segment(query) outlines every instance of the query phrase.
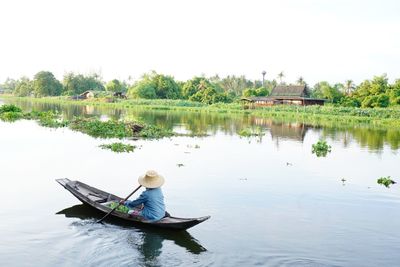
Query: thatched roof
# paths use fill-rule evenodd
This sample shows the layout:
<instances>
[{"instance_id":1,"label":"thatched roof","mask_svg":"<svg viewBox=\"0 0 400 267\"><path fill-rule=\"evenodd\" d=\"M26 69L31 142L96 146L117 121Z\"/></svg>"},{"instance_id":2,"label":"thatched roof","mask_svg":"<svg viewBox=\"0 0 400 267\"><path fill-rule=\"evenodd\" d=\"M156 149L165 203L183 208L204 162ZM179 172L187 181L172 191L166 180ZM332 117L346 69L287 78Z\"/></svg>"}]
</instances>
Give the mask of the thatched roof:
<instances>
[{"instance_id":1,"label":"thatched roof","mask_svg":"<svg viewBox=\"0 0 400 267\"><path fill-rule=\"evenodd\" d=\"M279 97L283 96L292 97L306 97L307 95L307 91L305 85L279 85L274 88L269 96L270 97Z\"/></svg>"}]
</instances>

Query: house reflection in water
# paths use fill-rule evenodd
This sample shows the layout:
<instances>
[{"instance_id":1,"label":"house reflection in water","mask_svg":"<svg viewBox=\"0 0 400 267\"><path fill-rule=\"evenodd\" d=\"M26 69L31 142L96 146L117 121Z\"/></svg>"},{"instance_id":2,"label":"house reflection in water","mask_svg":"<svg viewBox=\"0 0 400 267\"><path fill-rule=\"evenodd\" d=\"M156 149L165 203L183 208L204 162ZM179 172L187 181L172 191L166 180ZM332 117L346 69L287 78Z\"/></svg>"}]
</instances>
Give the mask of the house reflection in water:
<instances>
[{"instance_id":1,"label":"house reflection in water","mask_svg":"<svg viewBox=\"0 0 400 267\"><path fill-rule=\"evenodd\" d=\"M278 122L268 118L254 118L254 125L256 125L266 129L269 129L272 139L276 141L277 145L279 145L279 140L291 140L301 142L303 142L307 131L308 131L309 127L303 123L299 122Z\"/></svg>"}]
</instances>

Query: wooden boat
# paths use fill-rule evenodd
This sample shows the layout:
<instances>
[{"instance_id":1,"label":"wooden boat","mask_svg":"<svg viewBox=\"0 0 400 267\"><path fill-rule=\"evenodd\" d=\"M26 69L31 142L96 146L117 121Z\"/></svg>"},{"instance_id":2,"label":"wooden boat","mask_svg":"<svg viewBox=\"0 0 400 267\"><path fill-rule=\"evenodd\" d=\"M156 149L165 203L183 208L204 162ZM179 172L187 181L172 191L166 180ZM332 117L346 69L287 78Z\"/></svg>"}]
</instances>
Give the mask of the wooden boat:
<instances>
[{"instance_id":1,"label":"wooden boat","mask_svg":"<svg viewBox=\"0 0 400 267\"><path fill-rule=\"evenodd\" d=\"M109 213L112 209L105 204L115 201L118 202L124 198L122 198L98 189L78 181L72 181L66 178L61 179L56 179L57 182L70 192L82 202L104 213ZM206 216L197 218L183 218L173 217L168 214L165 217L158 221L152 222L142 220L136 216L114 210L109 217L119 218L128 221L134 225L152 226L162 228L177 230L185 230L194 226L210 218L210 216Z\"/></svg>"}]
</instances>

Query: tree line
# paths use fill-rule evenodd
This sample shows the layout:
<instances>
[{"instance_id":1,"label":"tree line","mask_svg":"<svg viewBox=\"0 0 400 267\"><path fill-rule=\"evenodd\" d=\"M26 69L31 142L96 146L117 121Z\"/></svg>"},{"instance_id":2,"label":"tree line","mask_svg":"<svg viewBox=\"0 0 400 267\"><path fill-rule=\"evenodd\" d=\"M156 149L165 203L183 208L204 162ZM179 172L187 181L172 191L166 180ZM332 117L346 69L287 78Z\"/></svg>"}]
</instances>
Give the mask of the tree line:
<instances>
[{"instance_id":1,"label":"tree line","mask_svg":"<svg viewBox=\"0 0 400 267\"><path fill-rule=\"evenodd\" d=\"M139 80L132 82L122 81L115 79L105 83L99 74L86 74L66 73L60 82L50 71L40 71L31 79L24 77L16 80L8 78L0 87L1 91L19 96L31 96L35 97L54 96L67 96L78 95L89 90L111 94L117 92L125 93L129 98L160 99L184 99L209 104L221 102L228 103L236 101L242 97L267 96L276 85L285 85L283 71L277 75L277 79L269 80L250 80L243 76L230 75L222 78L217 75L210 77L198 76L186 81L176 81L173 76L161 74L154 71L144 74ZM343 83L330 84L324 80L310 87L301 76L293 85L305 85L310 97L325 99L336 105L350 107L387 107L400 105L400 78L393 83L390 83L386 75L380 75L356 85L352 80L348 80Z\"/></svg>"}]
</instances>

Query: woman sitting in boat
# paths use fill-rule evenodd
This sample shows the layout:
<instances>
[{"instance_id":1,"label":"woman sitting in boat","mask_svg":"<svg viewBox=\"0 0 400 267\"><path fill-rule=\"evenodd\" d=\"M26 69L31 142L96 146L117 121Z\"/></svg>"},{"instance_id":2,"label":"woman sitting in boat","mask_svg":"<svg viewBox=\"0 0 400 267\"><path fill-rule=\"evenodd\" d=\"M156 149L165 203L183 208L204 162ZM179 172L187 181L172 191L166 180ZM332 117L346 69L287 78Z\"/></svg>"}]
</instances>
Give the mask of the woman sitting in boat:
<instances>
[{"instance_id":1,"label":"woman sitting in boat","mask_svg":"<svg viewBox=\"0 0 400 267\"><path fill-rule=\"evenodd\" d=\"M132 215L141 217L147 221L156 221L161 219L166 215L165 208L164 199L161 187L164 183L164 178L155 171L149 170L151 171L147 171L145 175L139 177L138 180L139 184L147 188L142 193L137 199L132 201L128 200L124 202L125 201L121 201L120 203L131 209L128 213Z\"/></svg>"}]
</instances>

